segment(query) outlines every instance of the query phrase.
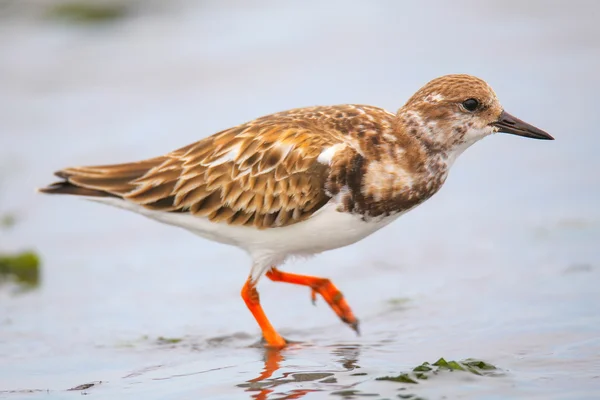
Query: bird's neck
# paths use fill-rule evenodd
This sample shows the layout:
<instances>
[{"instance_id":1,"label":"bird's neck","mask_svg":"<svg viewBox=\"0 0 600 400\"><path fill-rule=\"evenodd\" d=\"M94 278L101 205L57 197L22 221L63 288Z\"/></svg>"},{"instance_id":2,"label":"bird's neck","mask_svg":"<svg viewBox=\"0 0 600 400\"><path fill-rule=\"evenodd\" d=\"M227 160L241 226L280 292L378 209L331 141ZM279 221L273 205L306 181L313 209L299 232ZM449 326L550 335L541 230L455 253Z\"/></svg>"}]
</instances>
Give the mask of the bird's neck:
<instances>
[{"instance_id":1,"label":"bird's neck","mask_svg":"<svg viewBox=\"0 0 600 400\"><path fill-rule=\"evenodd\" d=\"M420 116L421 115L410 113L398 113L394 122L393 129L395 136L399 138L399 144L412 154L418 154L418 158L425 169L430 169L430 163L438 164L443 160L448 158L448 149L431 139L431 128L426 125ZM437 167L433 165L433 170Z\"/></svg>"},{"instance_id":2,"label":"bird's neck","mask_svg":"<svg viewBox=\"0 0 600 400\"><path fill-rule=\"evenodd\" d=\"M424 118L418 111L407 109L400 109L397 113L393 128L397 136L403 136L406 141L410 141L423 154L423 158L426 169L435 171L442 170L446 173L458 157L466 149L473 143L462 143L458 140L454 140L452 130L447 127L442 127L435 121Z\"/></svg>"}]
</instances>

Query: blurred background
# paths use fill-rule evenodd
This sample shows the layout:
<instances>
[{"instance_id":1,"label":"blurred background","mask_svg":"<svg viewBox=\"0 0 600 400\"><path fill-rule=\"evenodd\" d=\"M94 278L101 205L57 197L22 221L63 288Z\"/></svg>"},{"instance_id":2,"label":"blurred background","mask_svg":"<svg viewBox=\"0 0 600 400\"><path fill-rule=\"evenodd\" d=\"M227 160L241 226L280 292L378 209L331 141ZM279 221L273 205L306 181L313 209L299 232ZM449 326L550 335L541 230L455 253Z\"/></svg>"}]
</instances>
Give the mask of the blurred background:
<instances>
[{"instance_id":1,"label":"blurred background","mask_svg":"<svg viewBox=\"0 0 600 400\"><path fill-rule=\"evenodd\" d=\"M89 393L112 398L316 398L373 396L415 398L597 398L600 394L600 178L598 93L600 89L600 3L589 1L336 1L322 2L138 0L0 0L0 398L65 398ZM251 347L261 335L238 293L250 267L245 253L118 209L71 198L38 195L34 190L53 181L53 172L66 166L123 162L160 155L229 127L263 115L295 107L347 103L371 104L395 111L426 81L447 73L469 73L489 81L508 112L554 135L554 143L497 134L471 147L457 162L444 188L427 203L358 244L286 265L285 270L330 277L345 295L363 325L360 338L344 326L323 302L312 307L307 289L261 281L261 300L273 323L289 338L304 344L277 354ZM398 375L443 357L447 360L481 359L497 368L493 374L441 373L418 383L381 381L376 378Z\"/></svg>"}]
</instances>

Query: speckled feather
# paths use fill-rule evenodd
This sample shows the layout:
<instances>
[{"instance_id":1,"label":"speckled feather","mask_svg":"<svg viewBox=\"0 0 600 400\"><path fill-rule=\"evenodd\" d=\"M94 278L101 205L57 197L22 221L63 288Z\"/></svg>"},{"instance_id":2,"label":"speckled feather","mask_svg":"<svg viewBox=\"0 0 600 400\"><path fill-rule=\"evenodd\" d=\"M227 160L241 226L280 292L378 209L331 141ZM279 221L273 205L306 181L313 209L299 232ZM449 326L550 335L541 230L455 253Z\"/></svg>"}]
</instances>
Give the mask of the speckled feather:
<instances>
[{"instance_id":1,"label":"speckled feather","mask_svg":"<svg viewBox=\"0 0 600 400\"><path fill-rule=\"evenodd\" d=\"M280 227L303 221L334 197L339 197L339 210L362 214L367 218L399 212L412 207L428 192L433 192L439 184L431 185L427 176L420 149L416 142L400 137L394 129L395 115L376 107L357 105L340 105L297 109L266 116L218 133L161 157L125 164L67 168L56 173L71 185L125 199L150 209L171 212L186 212L218 222L262 228ZM337 149L330 159L318 159L322 153L331 148ZM415 179L414 174L422 172L423 179Z\"/></svg>"}]
</instances>

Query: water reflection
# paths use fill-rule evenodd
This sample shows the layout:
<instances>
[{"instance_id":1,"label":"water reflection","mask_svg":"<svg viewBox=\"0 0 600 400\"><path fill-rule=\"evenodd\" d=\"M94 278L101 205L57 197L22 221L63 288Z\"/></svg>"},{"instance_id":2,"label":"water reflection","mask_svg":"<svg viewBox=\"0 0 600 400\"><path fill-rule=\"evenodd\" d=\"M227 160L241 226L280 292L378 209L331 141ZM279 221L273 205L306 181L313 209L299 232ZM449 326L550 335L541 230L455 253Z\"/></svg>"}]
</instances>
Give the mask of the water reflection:
<instances>
[{"instance_id":1,"label":"water reflection","mask_svg":"<svg viewBox=\"0 0 600 400\"><path fill-rule=\"evenodd\" d=\"M340 365L341 369L325 369L313 371L297 372L282 372L280 377L271 378L282 366L286 359L285 354L287 350L264 349L264 367L259 376L236 386L245 389L245 392L249 392L252 399L267 399L271 398L284 399L299 399L309 393L323 391L335 391L346 392L353 387L356 383L349 385L339 385L336 373L352 371L360 367L358 361L360 350L360 345L334 345L331 351L334 361ZM314 382L312 386L308 388L296 389L280 392L276 392L278 387L287 384L301 383ZM301 350L309 350L308 347Z\"/></svg>"},{"instance_id":2,"label":"water reflection","mask_svg":"<svg viewBox=\"0 0 600 400\"><path fill-rule=\"evenodd\" d=\"M352 371L361 367L357 364L360 351L360 345L356 344L351 345L334 345L334 349L332 350L332 354L338 357L337 361L341 363L342 367L347 371Z\"/></svg>"},{"instance_id":3,"label":"water reflection","mask_svg":"<svg viewBox=\"0 0 600 400\"><path fill-rule=\"evenodd\" d=\"M248 382L259 382L266 379L270 378L274 372L280 368L281 361L285 360L284 359L281 350L275 349L266 349L264 356L264 368L262 373L258 377L251 380Z\"/></svg>"}]
</instances>

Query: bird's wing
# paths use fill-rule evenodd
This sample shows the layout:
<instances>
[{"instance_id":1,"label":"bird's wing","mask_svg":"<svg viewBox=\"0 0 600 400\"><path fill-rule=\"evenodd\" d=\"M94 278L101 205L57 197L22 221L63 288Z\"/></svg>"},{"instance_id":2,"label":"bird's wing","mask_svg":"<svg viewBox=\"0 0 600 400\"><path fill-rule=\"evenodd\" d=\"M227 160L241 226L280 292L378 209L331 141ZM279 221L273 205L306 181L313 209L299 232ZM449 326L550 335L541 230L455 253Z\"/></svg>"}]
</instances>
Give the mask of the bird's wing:
<instances>
[{"instance_id":1,"label":"bird's wing","mask_svg":"<svg viewBox=\"0 0 600 400\"><path fill-rule=\"evenodd\" d=\"M42 192L76 194L87 196L114 196L150 209L168 212L188 212L199 217L206 217L215 222L264 228L280 227L296 223L308 218L330 200L330 196L325 189L334 150L347 146L342 135L336 135L302 119L270 116L223 131L163 156L138 162L113 165L67 168L55 173L64 180L41 190Z\"/></svg>"}]
</instances>

